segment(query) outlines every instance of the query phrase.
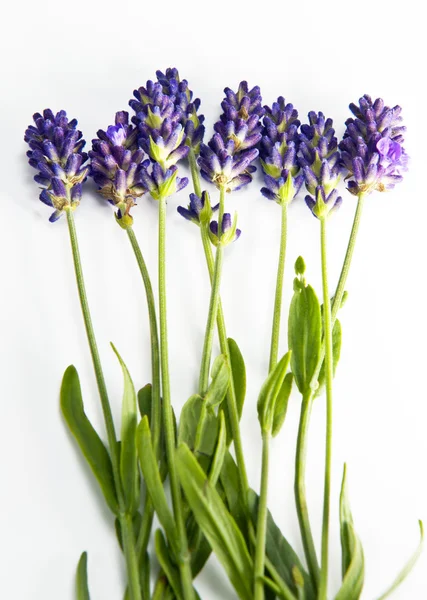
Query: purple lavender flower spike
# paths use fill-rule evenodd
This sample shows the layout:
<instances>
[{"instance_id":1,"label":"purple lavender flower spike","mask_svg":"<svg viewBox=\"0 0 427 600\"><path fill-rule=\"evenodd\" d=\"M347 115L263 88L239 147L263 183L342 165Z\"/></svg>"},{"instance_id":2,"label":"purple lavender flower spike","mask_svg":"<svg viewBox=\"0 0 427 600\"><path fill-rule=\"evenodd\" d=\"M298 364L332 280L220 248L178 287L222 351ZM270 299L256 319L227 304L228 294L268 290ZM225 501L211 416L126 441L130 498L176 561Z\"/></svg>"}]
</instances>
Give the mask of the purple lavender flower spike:
<instances>
[{"instance_id":1,"label":"purple lavender flower spike","mask_svg":"<svg viewBox=\"0 0 427 600\"><path fill-rule=\"evenodd\" d=\"M98 138L92 141L92 149L89 153L90 161L90 173L98 187L99 193L117 209L116 218L121 226L126 228L132 225L133 221L129 211L135 204L137 198L141 197L147 190L143 184L143 174L151 162L144 158L144 153L138 146L137 140L138 130L129 121L129 116L126 111L116 112L115 124L108 127L106 131L101 130L97 132Z\"/></svg>"},{"instance_id":2,"label":"purple lavender flower spike","mask_svg":"<svg viewBox=\"0 0 427 600\"><path fill-rule=\"evenodd\" d=\"M45 204L55 209L49 220L54 223L67 209L75 210L80 201L82 183L86 180L88 169L85 165L88 155L82 151L85 144L80 131L76 129L77 123L75 119L69 121L65 111L61 110L56 115L49 109L45 109L42 114L36 113L33 118L35 125L30 125L25 132L24 140L29 144L30 149L27 153L30 165L40 172L33 178L44 188L40 194L40 200Z\"/></svg>"},{"instance_id":3,"label":"purple lavender flower spike","mask_svg":"<svg viewBox=\"0 0 427 600\"><path fill-rule=\"evenodd\" d=\"M241 230L237 228L237 213L232 221L230 213L224 213L222 221L221 234L219 237L218 226L218 221L211 221L209 228L209 235L212 243L216 246L226 246L235 241L241 236Z\"/></svg>"},{"instance_id":4,"label":"purple lavender flower spike","mask_svg":"<svg viewBox=\"0 0 427 600\"><path fill-rule=\"evenodd\" d=\"M200 150L200 144L203 139L205 130L204 123L204 116L198 114L201 102L199 98L193 99L193 92L189 89L188 80L180 80L177 68L168 68L165 74L158 70L156 73L157 78L162 87L163 93L173 99L176 111L181 113L180 122L184 129L186 145L191 146L197 155Z\"/></svg>"},{"instance_id":5,"label":"purple lavender flower spike","mask_svg":"<svg viewBox=\"0 0 427 600\"><path fill-rule=\"evenodd\" d=\"M136 113L132 120L137 125L139 132L138 143L150 157L152 161L159 163L165 171L188 155L189 148L186 144L186 136L182 122L185 117L185 113L179 105L175 105L175 95L169 96L163 92L163 86L158 82L154 83L148 80L146 88L142 87L134 92L135 100L131 100L129 103Z\"/></svg>"},{"instance_id":6,"label":"purple lavender flower spike","mask_svg":"<svg viewBox=\"0 0 427 600\"><path fill-rule=\"evenodd\" d=\"M403 178L402 174L407 170L408 157L403 147L405 128L402 124L401 109L398 105L391 109L385 105L383 100L379 98L373 102L370 96L366 95L359 99L359 105L350 104L350 109L356 118L349 118L346 122L346 130L340 146L343 166L348 170L348 190L355 195L368 194L374 191L385 191L391 189Z\"/></svg>"},{"instance_id":7,"label":"purple lavender flower spike","mask_svg":"<svg viewBox=\"0 0 427 600\"><path fill-rule=\"evenodd\" d=\"M299 141L298 130L300 124L297 113L292 104L286 104L284 97L279 97L272 107L265 107L266 114L263 119L263 134L260 148L261 164L263 169L265 186L261 189L261 193L267 198L280 204L289 203L295 198L301 187L303 180L297 159L297 154Z\"/></svg>"},{"instance_id":8,"label":"purple lavender flower spike","mask_svg":"<svg viewBox=\"0 0 427 600\"><path fill-rule=\"evenodd\" d=\"M203 178L228 192L235 191L248 184L252 181L252 174L256 169L253 163L260 153L256 147L261 139L261 126L259 120L265 111L261 104L262 100L259 87L255 87L250 91L246 82L240 83L237 93L228 88L225 89L226 98L222 102L223 113L218 122L214 126L215 133L209 143L201 145L199 164Z\"/></svg>"},{"instance_id":9,"label":"purple lavender flower spike","mask_svg":"<svg viewBox=\"0 0 427 600\"><path fill-rule=\"evenodd\" d=\"M203 191L200 199L195 193L191 193L189 196L190 201L187 208L180 206L177 209L178 213L186 219L198 225L209 223L212 217L213 212L219 209L219 204L211 208L210 200L208 192Z\"/></svg>"},{"instance_id":10,"label":"purple lavender flower spike","mask_svg":"<svg viewBox=\"0 0 427 600\"><path fill-rule=\"evenodd\" d=\"M325 218L342 203L336 191L343 169L332 119L326 118L322 112L316 113L312 111L308 114L309 124L302 125L301 129L298 161L304 176L305 186L310 195L306 197L306 203L312 211L313 215L319 218Z\"/></svg>"}]
</instances>

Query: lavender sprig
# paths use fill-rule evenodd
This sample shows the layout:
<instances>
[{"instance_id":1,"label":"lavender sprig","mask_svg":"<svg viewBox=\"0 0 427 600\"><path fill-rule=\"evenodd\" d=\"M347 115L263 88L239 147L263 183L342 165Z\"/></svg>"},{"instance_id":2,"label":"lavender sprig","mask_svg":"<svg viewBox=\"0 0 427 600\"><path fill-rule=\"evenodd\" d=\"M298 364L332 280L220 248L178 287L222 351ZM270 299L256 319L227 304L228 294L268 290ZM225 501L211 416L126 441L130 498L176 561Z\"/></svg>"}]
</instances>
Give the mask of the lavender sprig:
<instances>
[{"instance_id":1,"label":"lavender sprig","mask_svg":"<svg viewBox=\"0 0 427 600\"><path fill-rule=\"evenodd\" d=\"M177 68L168 68L165 73L158 70L156 74L158 81L162 86L163 93L171 98L174 104L176 111L180 113L180 122L184 128L186 145L193 149L197 156L199 152L201 143L203 139L205 130L204 124L205 116L197 114L201 103L199 98L193 99L193 92L189 89L189 85L186 79L180 80L179 74Z\"/></svg>"},{"instance_id":2,"label":"lavender sprig","mask_svg":"<svg viewBox=\"0 0 427 600\"><path fill-rule=\"evenodd\" d=\"M299 192L303 181L303 176L300 172L297 156L299 141L298 130L300 123L298 119L298 113L291 104L286 104L284 97L279 97L272 107L265 107L266 113L263 120L263 135L260 149L261 161L266 186L261 189L261 193L267 198L280 204L291 202Z\"/></svg>"},{"instance_id":3,"label":"lavender sprig","mask_svg":"<svg viewBox=\"0 0 427 600\"><path fill-rule=\"evenodd\" d=\"M256 147L262 136L261 131L260 118L265 112L261 104L262 100L258 86L249 91L247 82L240 82L237 94L227 87L225 91L226 97L222 103L223 112L219 120L214 126L215 133L209 143L201 145L199 164L203 178L228 192L235 191L248 184L252 181L252 174L256 169L252 164L260 153Z\"/></svg>"},{"instance_id":4,"label":"lavender sprig","mask_svg":"<svg viewBox=\"0 0 427 600\"><path fill-rule=\"evenodd\" d=\"M33 117L35 125L29 125L25 133L24 140L29 144L30 149L27 153L30 165L40 172L33 179L43 187L39 197L42 202L55 209L49 218L49 222L55 222L68 207L73 210L79 205L82 193L82 185L87 176L88 168L85 164L87 159L87 154L82 151L85 144L81 131L76 129L77 123L76 119L69 121L64 109L55 114L49 109L44 109L43 114L35 113Z\"/></svg>"},{"instance_id":5,"label":"lavender sprig","mask_svg":"<svg viewBox=\"0 0 427 600\"><path fill-rule=\"evenodd\" d=\"M403 135L406 129L402 124L401 109L398 105L391 109L384 105L384 101L379 98L373 102L368 94L359 99L359 105L350 104L350 109L356 117L346 120L346 130L340 146L342 153L342 162L349 173L348 189L353 195L368 194L375 190L381 192L391 189L402 180L402 173L407 170L408 157L402 145L404 141Z\"/></svg>"},{"instance_id":6,"label":"lavender sprig","mask_svg":"<svg viewBox=\"0 0 427 600\"><path fill-rule=\"evenodd\" d=\"M147 192L144 182L145 172L151 162L145 158L143 150L138 147L137 141L138 129L129 123L129 116L126 111L116 112L115 124L108 127L106 131L101 130L97 131L98 139L92 140L92 149L89 153L90 161L90 174L99 187L98 191L110 203L117 208L116 219L121 226L126 228L132 225L133 221L130 211L135 204L137 199Z\"/></svg>"},{"instance_id":7,"label":"lavender sprig","mask_svg":"<svg viewBox=\"0 0 427 600\"><path fill-rule=\"evenodd\" d=\"M324 218L339 207L342 201L336 189L343 169L332 119L326 119L322 112L316 113L312 111L308 114L309 124L301 125L299 163L303 171L305 184L309 194L304 198L313 215L319 218Z\"/></svg>"}]
</instances>

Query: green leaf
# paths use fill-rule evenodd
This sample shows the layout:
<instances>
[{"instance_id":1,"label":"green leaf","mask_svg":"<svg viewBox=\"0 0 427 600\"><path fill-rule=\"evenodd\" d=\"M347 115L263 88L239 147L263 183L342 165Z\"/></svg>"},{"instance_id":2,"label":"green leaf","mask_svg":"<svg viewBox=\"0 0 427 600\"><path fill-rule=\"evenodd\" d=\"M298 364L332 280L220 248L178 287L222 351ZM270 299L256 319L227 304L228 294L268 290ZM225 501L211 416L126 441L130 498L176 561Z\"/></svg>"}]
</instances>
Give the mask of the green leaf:
<instances>
[{"instance_id":1,"label":"green leaf","mask_svg":"<svg viewBox=\"0 0 427 600\"><path fill-rule=\"evenodd\" d=\"M282 358L268 376L261 389L258 399L257 410L258 408L258 418L263 432L271 432L272 430L275 413L276 402L281 391L286 374L291 358L290 352L287 352Z\"/></svg>"},{"instance_id":2,"label":"green leaf","mask_svg":"<svg viewBox=\"0 0 427 600\"><path fill-rule=\"evenodd\" d=\"M362 592L364 581L364 556L362 546L360 540L355 532L353 521L348 498L348 491L346 477L346 466L344 466L344 470L340 498L340 518L342 558L343 583L334 600L358 600Z\"/></svg>"},{"instance_id":3,"label":"green leaf","mask_svg":"<svg viewBox=\"0 0 427 600\"><path fill-rule=\"evenodd\" d=\"M242 414L246 392L246 371L243 357L237 344L232 338L227 338L230 360L231 380L234 387L238 415L240 420ZM232 430L227 407L224 407L224 415L226 420L227 434L227 444L229 445L232 440Z\"/></svg>"},{"instance_id":4,"label":"green leaf","mask_svg":"<svg viewBox=\"0 0 427 600\"><path fill-rule=\"evenodd\" d=\"M419 520L420 536L420 541L418 546L416 550L409 560L388 589L377 600L384 600L390 596L400 585L406 578L412 570L419 558L423 550L424 542L424 531L423 524L421 520Z\"/></svg>"},{"instance_id":5,"label":"green leaf","mask_svg":"<svg viewBox=\"0 0 427 600\"><path fill-rule=\"evenodd\" d=\"M220 479L221 484L223 488L227 504L229 511L237 523L241 531L246 531L247 527L247 519L245 515L245 509L244 500L242 496L240 481L239 471L234 459L228 450L224 458Z\"/></svg>"},{"instance_id":6,"label":"green leaf","mask_svg":"<svg viewBox=\"0 0 427 600\"><path fill-rule=\"evenodd\" d=\"M145 482L159 520L163 527L170 543L174 550L178 552L177 532L174 518L168 504L163 486L152 443L150 426L146 415L142 420L137 429L137 446L141 470L143 474Z\"/></svg>"},{"instance_id":7,"label":"green leaf","mask_svg":"<svg viewBox=\"0 0 427 600\"><path fill-rule=\"evenodd\" d=\"M214 407L219 405L223 401L229 385L230 377L230 372L226 361L223 355L219 355L213 363L212 372L212 379L205 397L206 406Z\"/></svg>"},{"instance_id":8,"label":"green leaf","mask_svg":"<svg viewBox=\"0 0 427 600\"><path fill-rule=\"evenodd\" d=\"M227 510L217 491L209 482L205 474L190 450L185 444L181 444L177 451L177 467L181 483L188 502L196 520L226 572L239 597L244 600L253 600L252 586L253 574L253 563L244 539L233 518Z\"/></svg>"},{"instance_id":9,"label":"green leaf","mask_svg":"<svg viewBox=\"0 0 427 600\"><path fill-rule=\"evenodd\" d=\"M316 369L321 350L321 340L322 328L321 313L319 301L313 288L305 284L305 280L296 278L294 285L294 293L290 307L288 325L288 347L292 350L291 367L299 391L303 394L309 390L311 381Z\"/></svg>"},{"instance_id":10,"label":"green leaf","mask_svg":"<svg viewBox=\"0 0 427 600\"><path fill-rule=\"evenodd\" d=\"M183 600L180 576L178 569L172 562L170 558L168 548L162 532L159 528L155 533L155 550L159 563L167 578L169 583L173 590L177 600Z\"/></svg>"},{"instance_id":11,"label":"green leaf","mask_svg":"<svg viewBox=\"0 0 427 600\"><path fill-rule=\"evenodd\" d=\"M333 374L335 377L336 370L340 357L341 352L342 334L342 327L340 321L336 319L333 329L332 335L333 353ZM315 396L319 396L322 392L324 388L325 384L325 361L323 361L318 380L319 387L317 388Z\"/></svg>"},{"instance_id":12,"label":"green leaf","mask_svg":"<svg viewBox=\"0 0 427 600\"><path fill-rule=\"evenodd\" d=\"M122 369L124 381L124 388L122 406L121 441L120 466L120 472L125 498L127 511L132 515L136 510L139 503L140 487L137 458L136 439L137 417L137 409L136 394L134 386L128 370L120 355L114 345L111 343L112 348L117 357Z\"/></svg>"},{"instance_id":13,"label":"green leaf","mask_svg":"<svg viewBox=\"0 0 427 600\"><path fill-rule=\"evenodd\" d=\"M284 422L286 416L288 403L290 395L292 390L293 380L293 375L291 372L286 374L285 378L276 401L274 409L272 432L273 438L279 433Z\"/></svg>"},{"instance_id":14,"label":"green leaf","mask_svg":"<svg viewBox=\"0 0 427 600\"><path fill-rule=\"evenodd\" d=\"M151 423L152 397L152 384L147 384L138 391L138 397L137 395L139 410L142 418L147 415L150 425Z\"/></svg>"},{"instance_id":15,"label":"green leaf","mask_svg":"<svg viewBox=\"0 0 427 600\"><path fill-rule=\"evenodd\" d=\"M77 600L90 600L90 595L88 586L87 563L87 553L83 552L80 558L77 569L76 576L76 594Z\"/></svg>"},{"instance_id":16,"label":"green leaf","mask_svg":"<svg viewBox=\"0 0 427 600\"><path fill-rule=\"evenodd\" d=\"M69 428L91 468L102 490L107 503L113 513L117 515L119 511L110 456L103 443L84 412L80 383L77 371L74 366L69 366L65 372L61 386L60 401L61 409L65 420Z\"/></svg>"},{"instance_id":17,"label":"green leaf","mask_svg":"<svg viewBox=\"0 0 427 600\"><path fill-rule=\"evenodd\" d=\"M226 441L226 429L224 413L219 413L219 428L215 451L212 462L209 472L209 480L212 485L215 486L220 476L226 452L227 452Z\"/></svg>"},{"instance_id":18,"label":"green leaf","mask_svg":"<svg viewBox=\"0 0 427 600\"><path fill-rule=\"evenodd\" d=\"M178 430L178 443L184 443L194 451L197 427L200 420L203 403L203 399L198 395L192 395L182 408ZM199 454L211 457L215 450L216 443L218 432L218 421L216 416L211 410L207 410L204 425L202 438L198 450Z\"/></svg>"},{"instance_id":19,"label":"green leaf","mask_svg":"<svg viewBox=\"0 0 427 600\"><path fill-rule=\"evenodd\" d=\"M244 360L237 343L232 338L228 338L228 343L231 366L230 364L236 398L237 407L239 418L241 418L246 392L246 370Z\"/></svg>"},{"instance_id":20,"label":"green leaf","mask_svg":"<svg viewBox=\"0 0 427 600\"><path fill-rule=\"evenodd\" d=\"M266 550L266 555L268 559L266 563L268 569L274 572L286 586L292 590L295 595L299 592L295 583L295 566L304 580L304 590L306 600L316 600L316 594L309 575L304 568L298 556L281 532L275 523L270 512L268 512L267 523ZM248 496L249 507L252 523L256 528L257 520L258 506L259 496L251 489ZM278 583L275 577L272 578Z\"/></svg>"}]
</instances>

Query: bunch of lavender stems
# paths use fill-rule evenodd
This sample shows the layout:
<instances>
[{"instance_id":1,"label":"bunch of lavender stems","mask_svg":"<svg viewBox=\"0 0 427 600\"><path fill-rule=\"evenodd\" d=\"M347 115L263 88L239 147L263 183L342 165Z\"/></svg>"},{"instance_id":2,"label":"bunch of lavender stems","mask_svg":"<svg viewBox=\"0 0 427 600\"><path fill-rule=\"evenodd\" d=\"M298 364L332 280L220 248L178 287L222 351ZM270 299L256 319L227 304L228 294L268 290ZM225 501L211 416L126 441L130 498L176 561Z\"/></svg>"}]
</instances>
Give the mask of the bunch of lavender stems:
<instances>
[{"instance_id":1,"label":"bunch of lavender stems","mask_svg":"<svg viewBox=\"0 0 427 600\"><path fill-rule=\"evenodd\" d=\"M157 81L136 90L130 104L135 113L131 124L126 111L116 113L115 122L93 140L89 166L81 133L62 110L55 115L50 110L34 115L34 123L25 131L30 165L38 170L35 180L43 186L39 199L54 209L50 222L66 214L79 297L102 407L108 442L113 493L103 490L108 504L118 519L129 584L124 597L134 600L173 598L178 584L171 584L169 566L160 571L152 596L150 592L146 555L154 518L154 503L147 490L140 526L134 528L135 501L130 498L107 391L87 299L73 213L79 204L87 174L92 175L100 193L114 206L116 223L126 231L144 284L150 328L152 378L150 423L155 461L161 461L161 433L162 423L177 539L169 539L178 571L182 600L195 600L191 556L187 535L187 519L196 506L184 504L178 471L169 368L166 292L166 220L168 199L187 185L187 178L178 178L177 162L188 157L194 189L188 208L178 207L180 214L199 226L211 283L211 292L201 360L198 390L202 404L195 434L194 455L200 450L208 413L208 392L215 323L224 360L231 370L231 359L220 295L224 249L240 237L236 218L225 211L226 195L251 183L255 160L260 156L265 185L260 192L281 206L281 227L268 375L257 402L262 438L262 457L260 491L254 530L249 503L249 487L242 446L236 395L232 372L226 396L245 521L242 540L252 538L252 587L254 600L264 600L266 584L286 600L298 599L266 555L270 438L277 434L285 417L287 399L276 424L274 417L278 395L284 392L292 348L279 360L282 301L287 239L288 209L304 182L307 192L305 202L320 224L320 256L323 298L323 331L313 373L305 384L297 381L302 397L295 466L295 499L305 555L316 599L326 600L328 590L334 355L332 332L342 303L358 234L365 198L375 191L383 192L401 181L407 162L399 107L387 108L381 99L361 98L358 105L350 104L354 117L347 120L343 140L338 144L332 121L321 113L309 112L309 122L301 126L297 111L281 97L270 107L262 107L260 89L241 82L236 93L227 87L221 115L210 142L204 144L204 117L198 114L200 102L174 68L163 73L157 71ZM321 560L319 565L308 513L305 480L308 429L313 399L317 395L322 367L326 391L326 435ZM342 202L337 190L340 179L345 174L349 192L357 197L357 205L348 245L336 290L331 301L327 259L327 222ZM159 327L150 276L133 229L132 208L145 193L158 202L158 231ZM219 204L211 207L209 194L202 189L199 173L219 190ZM420 547L381 599L386 598L403 580L419 556ZM303 577L295 564L291 574L300 599L304 597ZM303 260L298 258L296 287L305 285ZM345 476L340 501L345 502Z\"/></svg>"}]
</instances>

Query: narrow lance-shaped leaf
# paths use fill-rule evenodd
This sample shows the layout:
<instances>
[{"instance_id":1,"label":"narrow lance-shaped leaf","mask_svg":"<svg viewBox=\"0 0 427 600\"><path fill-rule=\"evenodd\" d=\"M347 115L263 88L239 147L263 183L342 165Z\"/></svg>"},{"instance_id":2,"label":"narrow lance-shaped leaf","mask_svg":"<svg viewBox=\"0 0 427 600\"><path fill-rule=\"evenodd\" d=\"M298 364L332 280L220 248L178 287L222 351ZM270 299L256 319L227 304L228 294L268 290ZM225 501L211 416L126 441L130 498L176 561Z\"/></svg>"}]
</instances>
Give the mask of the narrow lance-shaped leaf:
<instances>
[{"instance_id":1,"label":"narrow lance-shaped leaf","mask_svg":"<svg viewBox=\"0 0 427 600\"><path fill-rule=\"evenodd\" d=\"M178 430L178 443L184 442L194 451L196 434L202 412L203 399L198 395L192 395L184 405L181 412ZM201 442L198 449L200 454L211 457L214 451L218 432L218 423L216 415L210 410L206 410L205 423L203 430Z\"/></svg>"},{"instance_id":2,"label":"narrow lance-shaped leaf","mask_svg":"<svg viewBox=\"0 0 427 600\"><path fill-rule=\"evenodd\" d=\"M276 402L281 390L291 358L290 352L287 352L282 358L268 376L261 389L259 396L257 405L258 413L258 417L262 431L271 433L274 419Z\"/></svg>"},{"instance_id":3,"label":"narrow lance-shaped leaf","mask_svg":"<svg viewBox=\"0 0 427 600\"><path fill-rule=\"evenodd\" d=\"M237 343L231 338L227 339L230 359L231 379L234 389L238 415L240 420L242 414L246 392L246 370L244 360ZM224 409L224 415L226 420L227 434L227 444L230 445L232 438L232 430L226 406Z\"/></svg>"},{"instance_id":4,"label":"narrow lance-shaped leaf","mask_svg":"<svg viewBox=\"0 0 427 600\"><path fill-rule=\"evenodd\" d=\"M77 569L76 576L76 594L77 600L90 600L90 595L88 586L87 563L87 553L83 552L80 558Z\"/></svg>"},{"instance_id":5,"label":"narrow lance-shaped leaf","mask_svg":"<svg viewBox=\"0 0 427 600\"><path fill-rule=\"evenodd\" d=\"M64 374L61 388L60 399L61 409L65 420L69 428L91 468L102 490L107 503L114 514L118 514L118 505L110 456L103 443L84 412L80 383L77 371L74 366L69 366Z\"/></svg>"},{"instance_id":6,"label":"narrow lance-shaped leaf","mask_svg":"<svg viewBox=\"0 0 427 600\"><path fill-rule=\"evenodd\" d=\"M226 428L224 414L219 412L219 428L215 451L212 462L209 472L209 480L212 485L215 486L219 478L222 468L225 456L227 450L226 443Z\"/></svg>"},{"instance_id":7,"label":"narrow lance-shaped leaf","mask_svg":"<svg viewBox=\"0 0 427 600\"><path fill-rule=\"evenodd\" d=\"M179 551L179 545L177 541L177 533L174 518L168 504L163 486L152 443L150 426L146 415L142 420L137 429L137 446L140 464L146 485L159 520L165 531L172 548L177 552Z\"/></svg>"},{"instance_id":8,"label":"narrow lance-shaped leaf","mask_svg":"<svg viewBox=\"0 0 427 600\"><path fill-rule=\"evenodd\" d=\"M139 410L142 418L147 415L150 425L151 423L152 398L152 384L147 384L138 391L137 397Z\"/></svg>"},{"instance_id":9,"label":"narrow lance-shaped leaf","mask_svg":"<svg viewBox=\"0 0 427 600\"><path fill-rule=\"evenodd\" d=\"M336 371L339 361L341 353L342 337L342 327L340 322L337 318L334 325L332 334L333 356L333 375L335 376ZM316 391L316 396L319 396L322 392L324 388L325 384L325 361L323 361L318 380L318 387Z\"/></svg>"},{"instance_id":10,"label":"narrow lance-shaped leaf","mask_svg":"<svg viewBox=\"0 0 427 600\"><path fill-rule=\"evenodd\" d=\"M400 585L406 578L412 570L419 558L423 550L424 542L424 530L422 521L420 519L419 523L420 533L420 541L418 546L416 550L409 560L388 589L377 600L384 600L390 596Z\"/></svg>"},{"instance_id":11,"label":"narrow lance-shaped leaf","mask_svg":"<svg viewBox=\"0 0 427 600\"><path fill-rule=\"evenodd\" d=\"M246 600L252 600L253 563L242 534L224 504L215 488L210 484L205 474L186 444L181 444L177 451L177 466L181 484L190 507L198 524L227 573L231 583L234 587L239 598Z\"/></svg>"},{"instance_id":12,"label":"narrow lance-shaped leaf","mask_svg":"<svg viewBox=\"0 0 427 600\"><path fill-rule=\"evenodd\" d=\"M274 409L272 432L273 438L279 433L284 422L286 416L288 403L290 395L292 390L293 380L293 375L291 372L286 374L286 375L277 398Z\"/></svg>"},{"instance_id":13,"label":"narrow lance-shaped leaf","mask_svg":"<svg viewBox=\"0 0 427 600\"><path fill-rule=\"evenodd\" d=\"M160 565L166 575L167 579L175 594L177 600L183 600L183 597L179 572L176 566L172 562L170 558L167 545L164 537L162 531L158 529L155 533L155 545L156 555Z\"/></svg>"},{"instance_id":14,"label":"narrow lance-shaped leaf","mask_svg":"<svg viewBox=\"0 0 427 600\"><path fill-rule=\"evenodd\" d=\"M305 277L301 273L294 281L294 293L290 307L288 325L288 346L292 352L291 367L299 391L303 394L309 390L311 381L317 366L321 350L321 342L322 326L320 304L315 292L311 286L306 284Z\"/></svg>"},{"instance_id":15,"label":"narrow lance-shaped leaf","mask_svg":"<svg viewBox=\"0 0 427 600\"><path fill-rule=\"evenodd\" d=\"M213 363L212 372L212 379L205 397L206 406L214 407L219 405L223 401L229 385L230 375L230 371L226 361L223 355L219 355Z\"/></svg>"},{"instance_id":16,"label":"narrow lance-shaped leaf","mask_svg":"<svg viewBox=\"0 0 427 600\"><path fill-rule=\"evenodd\" d=\"M128 370L123 360L114 345L111 344L112 348L118 359L122 369L124 381L124 388L122 406L121 441L120 464L120 471L125 497L127 510L132 514L136 511L139 501L140 488L137 461L136 436L137 418L137 409L136 394L134 386Z\"/></svg>"},{"instance_id":17,"label":"narrow lance-shaped leaf","mask_svg":"<svg viewBox=\"0 0 427 600\"><path fill-rule=\"evenodd\" d=\"M341 587L334 600L358 600L362 592L364 581L364 556L361 543L355 532L354 526L349 504L347 483L346 478L346 465L344 469L340 499L340 516L341 536L342 554L343 582Z\"/></svg>"}]
</instances>

